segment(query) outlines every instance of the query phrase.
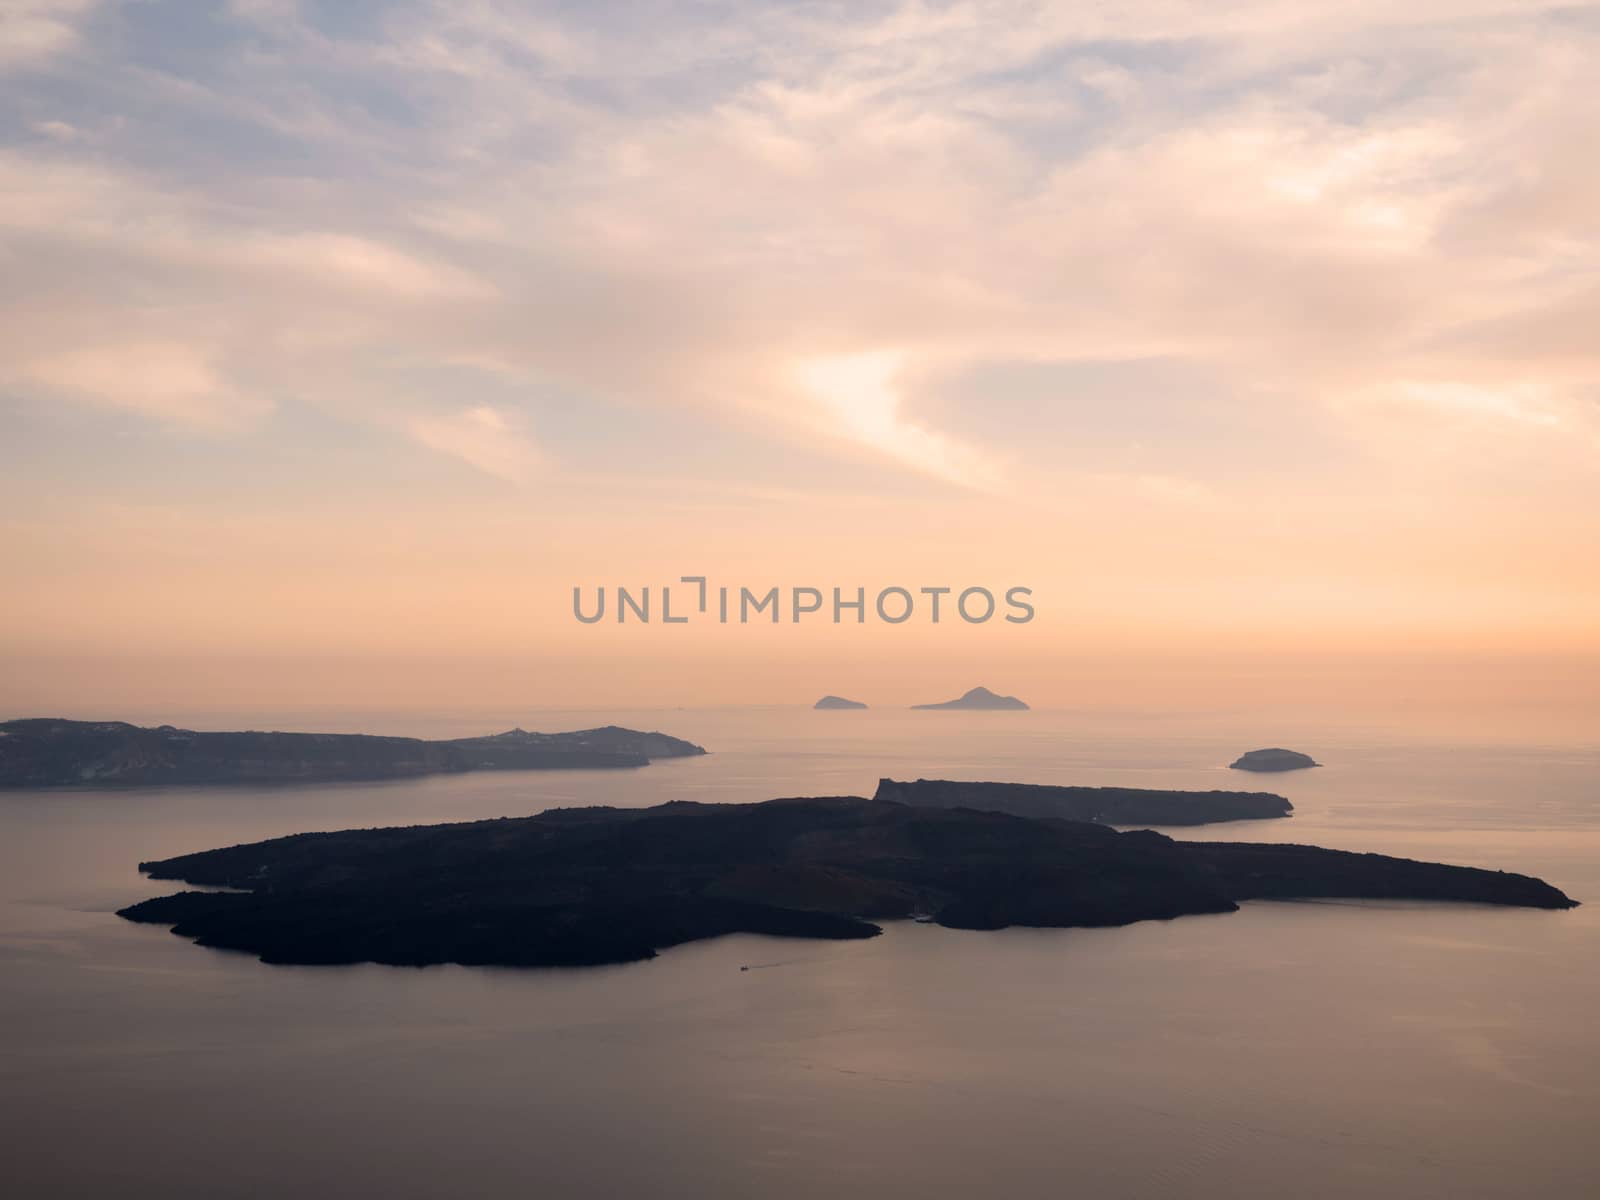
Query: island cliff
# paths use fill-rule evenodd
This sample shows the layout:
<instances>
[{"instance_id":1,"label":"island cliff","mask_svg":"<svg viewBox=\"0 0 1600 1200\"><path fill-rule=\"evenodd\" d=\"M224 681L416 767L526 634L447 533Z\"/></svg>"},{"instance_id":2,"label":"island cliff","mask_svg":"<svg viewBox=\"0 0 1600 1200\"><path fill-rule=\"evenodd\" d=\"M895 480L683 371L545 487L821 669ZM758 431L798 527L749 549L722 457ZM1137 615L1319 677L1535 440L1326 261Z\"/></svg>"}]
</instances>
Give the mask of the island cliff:
<instances>
[{"instance_id":1,"label":"island cliff","mask_svg":"<svg viewBox=\"0 0 1600 1200\"><path fill-rule=\"evenodd\" d=\"M1028 710L1029 706L1017 697L999 695L979 685L956 699L938 703L919 704L911 706L914 710Z\"/></svg>"},{"instance_id":2,"label":"island cliff","mask_svg":"<svg viewBox=\"0 0 1600 1200\"><path fill-rule=\"evenodd\" d=\"M648 959L663 947L733 932L862 939L881 932L873 921L924 913L948 927L1111 926L1188 914L1232 912L1244 899L1328 896L1451 900L1552 909L1573 907L1573 901L1541 880L1513 874L1297 846L1182 843L1150 831L1121 833L1101 825L837 797L722 806L677 802L642 810L591 808L472 823L304 834L140 864L147 875L236 891L183 892L133 905L119 914L130 920L167 925L202 945L246 951L274 963L573 965Z\"/></svg>"},{"instance_id":3,"label":"island cliff","mask_svg":"<svg viewBox=\"0 0 1600 1200\"><path fill-rule=\"evenodd\" d=\"M819 710L854 710L867 709L868 705L862 702L857 701L830 694L822 697L814 704L813 708Z\"/></svg>"},{"instance_id":4,"label":"island cliff","mask_svg":"<svg viewBox=\"0 0 1600 1200\"><path fill-rule=\"evenodd\" d=\"M0 723L0 788L339 781L412 777L440 773L491 770L641 767L653 759L705 754L702 747L667 735L612 726L549 735L516 729L492 736L439 740L364 735L266 732L201 732L166 726L147 728L119 722L88 722L40 718Z\"/></svg>"},{"instance_id":5,"label":"island cliff","mask_svg":"<svg viewBox=\"0 0 1600 1200\"><path fill-rule=\"evenodd\" d=\"M880 779L874 799L925 807L981 809L1032 818L1055 818L1115 825L1156 825L1179 826L1243 820L1288 817L1293 809L1288 799L1272 793L1233 791L1190 791L933 780L902 781Z\"/></svg>"}]
</instances>

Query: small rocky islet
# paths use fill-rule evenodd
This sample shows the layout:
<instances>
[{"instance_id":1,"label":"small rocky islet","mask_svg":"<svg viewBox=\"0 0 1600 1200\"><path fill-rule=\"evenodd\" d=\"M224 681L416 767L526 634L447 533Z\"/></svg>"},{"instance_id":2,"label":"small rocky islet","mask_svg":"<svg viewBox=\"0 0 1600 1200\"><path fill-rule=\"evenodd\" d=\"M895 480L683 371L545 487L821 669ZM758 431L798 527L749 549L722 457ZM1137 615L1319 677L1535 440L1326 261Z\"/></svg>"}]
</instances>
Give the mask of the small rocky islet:
<instances>
[{"instance_id":1,"label":"small rocky islet","mask_svg":"<svg viewBox=\"0 0 1600 1200\"><path fill-rule=\"evenodd\" d=\"M982 686L971 689L959 697L944 702L919 704L911 706L914 710L967 710L990 711L1028 711L1030 706L1015 696L997 694Z\"/></svg>"},{"instance_id":2,"label":"small rocky islet","mask_svg":"<svg viewBox=\"0 0 1600 1200\"><path fill-rule=\"evenodd\" d=\"M1246 752L1229 765L1230 769L1264 773L1276 773L1318 767L1322 765L1308 755L1301 752L1280 748L1266 748Z\"/></svg>"}]
</instances>

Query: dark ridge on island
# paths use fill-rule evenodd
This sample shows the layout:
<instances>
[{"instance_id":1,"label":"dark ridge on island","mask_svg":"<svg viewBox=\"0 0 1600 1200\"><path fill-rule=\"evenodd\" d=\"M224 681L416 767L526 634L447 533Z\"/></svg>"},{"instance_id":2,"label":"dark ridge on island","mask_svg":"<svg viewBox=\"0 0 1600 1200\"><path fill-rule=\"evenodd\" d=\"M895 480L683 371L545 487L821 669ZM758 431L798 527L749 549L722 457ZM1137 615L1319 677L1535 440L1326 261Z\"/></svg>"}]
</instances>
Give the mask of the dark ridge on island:
<instances>
[{"instance_id":1,"label":"dark ridge on island","mask_svg":"<svg viewBox=\"0 0 1600 1200\"><path fill-rule=\"evenodd\" d=\"M1257 749L1246 753L1229 765L1230 769L1267 773L1288 771L1316 767L1321 765L1309 756L1299 752L1280 748Z\"/></svg>"},{"instance_id":2,"label":"dark ridge on island","mask_svg":"<svg viewBox=\"0 0 1600 1200\"><path fill-rule=\"evenodd\" d=\"M1029 706L1017 697L998 695L980 686L970 690L960 697L946 702L922 704L910 706L916 710L1028 710Z\"/></svg>"},{"instance_id":3,"label":"dark ridge on island","mask_svg":"<svg viewBox=\"0 0 1600 1200\"><path fill-rule=\"evenodd\" d=\"M120 722L90 722L37 718L0 723L0 788L302 782L391 779L481 770L644 767L653 759L705 754L703 747L659 733L634 731L614 726L548 735L516 729L495 735L445 740L346 734L259 732L201 732L166 726L148 728Z\"/></svg>"},{"instance_id":4,"label":"dark ridge on island","mask_svg":"<svg viewBox=\"0 0 1600 1200\"><path fill-rule=\"evenodd\" d=\"M1029 818L1083 821L1111 825L1150 825L1181 826L1290 816L1293 806L1282 796L1264 792L1224 791L1193 791L934 780L899 781L881 778L874 799L924 807L965 808L1001 812Z\"/></svg>"},{"instance_id":5,"label":"dark ridge on island","mask_svg":"<svg viewBox=\"0 0 1600 1200\"><path fill-rule=\"evenodd\" d=\"M830 694L822 697L812 707L819 710L849 710L868 709L868 704Z\"/></svg>"},{"instance_id":6,"label":"dark ridge on island","mask_svg":"<svg viewBox=\"0 0 1600 1200\"><path fill-rule=\"evenodd\" d=\"M837 797L732 805L675 802L647 809L583 808L471 823L304 834L140 864L148 876L234 891L181 892L120 910L127 920L164 925L204 946L248 952L268 963L550 966L647 960L665 947L735 932L802 937L865 938L881 932L875 921L916 916L953 928L1116 926L1144 920L1235 911L1241 900L1331 897L1444 900L1551 909L1574 907L1562 892L1529 876L1296 846L1183 843L1151 831L1119 832L1102 825Z\"/></svg>"}]
</instances>

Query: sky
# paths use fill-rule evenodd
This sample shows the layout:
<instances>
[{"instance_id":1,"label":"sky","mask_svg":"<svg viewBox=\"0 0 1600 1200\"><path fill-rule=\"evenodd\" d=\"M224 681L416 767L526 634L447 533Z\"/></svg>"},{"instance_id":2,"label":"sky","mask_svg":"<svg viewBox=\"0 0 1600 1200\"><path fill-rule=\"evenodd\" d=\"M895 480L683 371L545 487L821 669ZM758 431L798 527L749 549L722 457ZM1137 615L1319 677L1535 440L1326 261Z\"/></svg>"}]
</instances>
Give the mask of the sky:
<instances>
[{"instance_id":1,"label":"sky","mask_svg":"<svg viewBox=\"0 0 1600 1200\"><path fill-rule=\"evenodd\" d=\"M1505 0L1044 3L390 3L377 0L0 0L0 709L84 715L253 706L803 704L828 691L894 704L944 698L979 683L1047 705L1474 701L1600 707L1600 58L1600 4ZM661 587L687 574L734 586L1032 588L1031 623L579 625L572 588Z\"/></svg>"}]
</instances>

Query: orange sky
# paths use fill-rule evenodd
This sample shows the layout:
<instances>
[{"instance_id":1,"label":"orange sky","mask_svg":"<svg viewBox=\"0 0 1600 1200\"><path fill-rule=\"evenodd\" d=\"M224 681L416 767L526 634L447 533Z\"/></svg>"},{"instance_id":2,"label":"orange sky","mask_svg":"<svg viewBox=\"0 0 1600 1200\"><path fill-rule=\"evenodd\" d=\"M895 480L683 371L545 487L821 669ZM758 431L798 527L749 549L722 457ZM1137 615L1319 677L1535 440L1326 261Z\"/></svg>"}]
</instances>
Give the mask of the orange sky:
<instances>
[{"instance_id":1,"label":"orange sky","mask_svg":"<svg viewBox=\"0 0 1600 1200\"><path fill-rule=\"evenodd\" d=\"M1491 0L1170 6L873 5L832 24L779 4L723 14L532 13L522 7L379 5L341 20L293 3L235 4L202 34L176 7L34 3L0 54L0 531L0 704L8 715L318 704L345 706L806 703L825 690L909 704L984 683L1042 704L1419 703L1590 706L1600 649L1600 176L1595 7ZM1038 617L1024 625L582 627L570 617L571 587L660 586L692 572L735 587L1031 586Z\"/></svg>"}]
</instances>

